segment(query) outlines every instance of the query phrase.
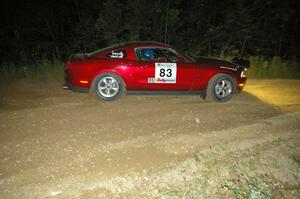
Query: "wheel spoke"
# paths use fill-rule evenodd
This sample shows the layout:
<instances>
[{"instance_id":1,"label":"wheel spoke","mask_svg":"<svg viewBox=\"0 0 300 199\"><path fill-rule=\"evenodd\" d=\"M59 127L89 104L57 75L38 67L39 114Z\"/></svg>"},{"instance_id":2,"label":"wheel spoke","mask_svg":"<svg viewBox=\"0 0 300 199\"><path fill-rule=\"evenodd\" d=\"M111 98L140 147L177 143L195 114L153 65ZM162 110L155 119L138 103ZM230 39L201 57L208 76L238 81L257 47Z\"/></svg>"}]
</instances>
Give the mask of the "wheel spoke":
<instances>
[{"instance_id":1,"label":"wheel spoke","mask_svg":"<svg viewBox=\"0 0 300 199\"><path fill-rule=\"evenodd\" d=\"M99 88L102 89L106 88L105 84L103 87L103 85L99 85Z\"/></svg>"},{"instance_id":2,"label":"wheel spoke","mask_svg":"<svg viewBox=\"0 0 300 199\"><path fill-rule=\"evenodd\" d=\"M111 86L113 88L117 88L117 84L116 83L112 83Z\"/></svg>"},{"instance_id":3,"label":"wheel spoke","mask_svg":"<svg viewBox=\"0 0 300 199\"><path fill-rule=\"evenodd\" d=\"M229 89L230 87L227 83L226 86L225 85L224 89Z\"/></svg>"},{"instance_id":4,"label":"wheel spoke","mask_svg":"<svg viewBox=\"0 0 300 199\"><path fill-rule=\"evenodd\" d=\"M111 82L109 83L114 84L116 83L116 80L115 79L111 79Z\"/></svg>"},{"instance_id":5,"label":"wheel spoke","mask_svg":"<svg viewBox=\"0 0 300 199\"><path fill-rule=\"evenodd\" d=\"M101 93L105 93L106 95L107 91L107 88L104 88L100 90Z\"/></svg>"},{"instance_id":6,"label":"wheel spoke","mask_svg":"<svg viewBox=\"0 0 300 199\"><path fill-rule=\"evenodd\" d=\"M226 87L225 86L225 80L222 80L222 88Z\"/></svg>"},{"instance_id":7,"label":"wheel spoke","mask_svg":"<svg viewBox=\"0 0 300 199\"><path fill-rule=\"evenodd\" d=\"M216 94L217 92L218 96L221 91L220 85L218 83L215 88Z\"/></svg>"},{"instance_id":8,"label":"wheel spoke","mask_svg":"<svg viewBox=\"0 0 300 199\"><path fill-rule=\"evenodd\" d=\"M117 88L111 87L112 88L110 89L115 91L119 89Z\"/></svg>"},{"instance_id":9,"label":"wheel spoke","mask_svg":"<svg viewBox=\"0 0 300 199\"><path fill-rule=\"evenodd\" d=\"M116 92L117 91L111 88L109 90L109 94L115 94Z\"/></svg>"}]
</instances>

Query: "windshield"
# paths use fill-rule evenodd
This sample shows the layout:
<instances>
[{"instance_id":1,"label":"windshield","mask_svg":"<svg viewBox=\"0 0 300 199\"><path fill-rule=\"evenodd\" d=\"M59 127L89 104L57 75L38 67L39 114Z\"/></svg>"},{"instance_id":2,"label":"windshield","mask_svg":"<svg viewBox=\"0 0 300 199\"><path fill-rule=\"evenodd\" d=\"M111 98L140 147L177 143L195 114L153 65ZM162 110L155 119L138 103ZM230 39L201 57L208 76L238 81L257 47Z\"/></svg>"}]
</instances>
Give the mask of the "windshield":
<instances>
[{"instance_id":1,"label":"windshield","mask_svg":"<svg viewBox=\"0 0 300 199\"><path fill-rule=\"evenodd\" d=\"M195 63L196 62L195 59L186 54L181 52L182 51L176 50L178 53L182 55L186 58Z\"/></svg>"}]
</instances>

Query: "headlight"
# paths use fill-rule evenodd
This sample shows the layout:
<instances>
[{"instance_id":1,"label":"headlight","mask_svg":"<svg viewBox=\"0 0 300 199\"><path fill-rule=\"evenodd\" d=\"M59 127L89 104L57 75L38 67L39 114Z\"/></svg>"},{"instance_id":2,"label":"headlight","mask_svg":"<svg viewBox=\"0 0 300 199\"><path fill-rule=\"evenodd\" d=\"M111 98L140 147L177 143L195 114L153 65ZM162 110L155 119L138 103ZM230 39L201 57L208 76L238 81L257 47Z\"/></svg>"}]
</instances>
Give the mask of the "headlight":
<instances>
[{"instance_id":1,"label":"headlight","mask_svg":"<svg viewBox=\"0 0 300 199\"><path fill-rule=\"evenodd\" d=\"M245 75L247 69L245 69L241 72L240 76L241 78L245 78L246 77L246 73Z\"/></svg>"}]
</instances>

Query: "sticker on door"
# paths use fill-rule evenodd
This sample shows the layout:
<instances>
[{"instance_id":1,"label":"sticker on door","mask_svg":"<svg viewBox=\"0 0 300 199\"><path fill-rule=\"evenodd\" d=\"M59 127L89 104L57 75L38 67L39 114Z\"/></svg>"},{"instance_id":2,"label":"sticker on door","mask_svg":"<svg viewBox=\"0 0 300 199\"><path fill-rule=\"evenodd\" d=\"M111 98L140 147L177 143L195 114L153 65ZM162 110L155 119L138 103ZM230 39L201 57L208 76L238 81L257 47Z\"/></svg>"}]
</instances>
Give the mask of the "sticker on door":
<instances>
[{"instance_id":1,"label":"sticker on door","mask_svg":"<svg viewBox=\"0 0 300 199\"><path fill-rule=\"evenodd\" d=\"M176 83L177 70L177 66L176 63L155 63L155 75L154 82L152 78L150 79L153 81L150 81L148 80L149 83Z\"/></svg>"}]
</instances>

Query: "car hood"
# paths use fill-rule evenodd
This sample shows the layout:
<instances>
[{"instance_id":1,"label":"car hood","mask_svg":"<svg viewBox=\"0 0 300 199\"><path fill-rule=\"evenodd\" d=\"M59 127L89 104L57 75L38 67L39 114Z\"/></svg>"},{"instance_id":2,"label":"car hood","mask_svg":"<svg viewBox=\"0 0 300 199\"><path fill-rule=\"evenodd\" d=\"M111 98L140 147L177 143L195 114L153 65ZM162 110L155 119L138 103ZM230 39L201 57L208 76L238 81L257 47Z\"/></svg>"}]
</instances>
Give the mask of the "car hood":
<instances>
[{"instance_id":1,"label":"car hood","mask_svg":"<svg viewBox=\"0 0 300 199\"><path fill-rule=\"evenodd\" d=\"M197 57L193 59L196 61L194 62L201 64L215 64L234 67L236 66L232 63L231 62L218 59L214 58L201 57Z\"/></svg>"}]
</instances>

